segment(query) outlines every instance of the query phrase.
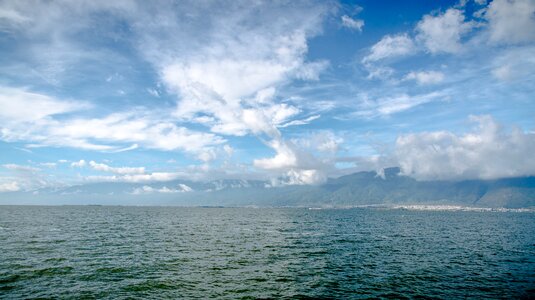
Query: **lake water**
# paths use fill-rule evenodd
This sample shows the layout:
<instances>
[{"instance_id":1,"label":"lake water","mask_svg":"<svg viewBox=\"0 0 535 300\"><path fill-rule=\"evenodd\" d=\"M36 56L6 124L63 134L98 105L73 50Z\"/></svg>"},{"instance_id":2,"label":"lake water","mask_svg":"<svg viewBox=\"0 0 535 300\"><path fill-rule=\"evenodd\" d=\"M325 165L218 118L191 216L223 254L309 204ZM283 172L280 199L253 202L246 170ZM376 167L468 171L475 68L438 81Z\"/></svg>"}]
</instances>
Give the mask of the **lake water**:
<instances>
[{"instance_id":1,"label":"lake water","mask_svg":"<svg viewBox=\"0 0 535 300\"><path fill-rule=\"evenodd\" d=\"M535 294L535 213L523 212L417 211L395 209L338 209L316 210L290 208L286 209L146 207L113 207L83 206L61 207L0 206L0 298L114 298L144 299L151 298L366 298L372 297L403 298L431 297L436 298L533 298Z\"/></svg>"}]
</instances>

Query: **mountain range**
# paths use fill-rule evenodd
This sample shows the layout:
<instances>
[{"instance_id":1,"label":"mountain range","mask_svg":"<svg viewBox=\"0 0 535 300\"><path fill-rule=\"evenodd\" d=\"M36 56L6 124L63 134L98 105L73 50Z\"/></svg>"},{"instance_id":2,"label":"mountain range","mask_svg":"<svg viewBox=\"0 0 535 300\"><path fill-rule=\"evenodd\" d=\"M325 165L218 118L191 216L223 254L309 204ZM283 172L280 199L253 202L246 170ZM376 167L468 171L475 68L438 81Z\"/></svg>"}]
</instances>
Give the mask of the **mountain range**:
<instances>
[{"instance_id":1,"label":"mountain range","mask_svg":"<svg viewBox=\"0 0 535 300\"><path fill-rule=\"evenodd\" d=\"M419 181L407 176L400 175L400 168L386 168L382 177L375 172L360 172L336 178L332 178L320 185L290 185L274 187L268 181L231 179L200 182L182 180L154 183L124 183L118 182L92 183L60 188L49 188L32 191L4 193L0 198L0 204L99 204L122 205L168 205L191 206L242 206L347 207L365 205L397 205L410 204L455 205L481 207L526 208L535 207L535 176L486 180L440 181Z\"/></svg>"}]
</instances>

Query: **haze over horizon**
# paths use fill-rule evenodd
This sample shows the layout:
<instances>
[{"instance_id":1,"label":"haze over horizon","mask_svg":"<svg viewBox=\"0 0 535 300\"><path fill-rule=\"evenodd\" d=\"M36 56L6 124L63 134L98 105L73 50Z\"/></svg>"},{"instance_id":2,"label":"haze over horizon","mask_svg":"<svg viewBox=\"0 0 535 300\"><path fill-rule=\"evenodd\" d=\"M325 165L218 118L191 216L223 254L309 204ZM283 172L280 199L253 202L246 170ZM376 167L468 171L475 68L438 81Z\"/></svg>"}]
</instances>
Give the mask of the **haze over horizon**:
<instances>
[{"instance_id":1,"label":"haze over horizon","mask_svg":"<svg viewBox=\"0 0 535 300\"><path fill-rule=\"evenodd\" d=\"M535 0L405 1L238 1L222 2L200 1L124 1L0 1L0 193L21 192L99 182L154 183L176 180L251 179L266 180L277 186L322 184L329 178L361 171L381 171L386 167L399 166L402 174L420 181L510 178L535 175L535 21ZM163 191L155 189L143 192L156 193Z\"/></svg>"}]
</instances>

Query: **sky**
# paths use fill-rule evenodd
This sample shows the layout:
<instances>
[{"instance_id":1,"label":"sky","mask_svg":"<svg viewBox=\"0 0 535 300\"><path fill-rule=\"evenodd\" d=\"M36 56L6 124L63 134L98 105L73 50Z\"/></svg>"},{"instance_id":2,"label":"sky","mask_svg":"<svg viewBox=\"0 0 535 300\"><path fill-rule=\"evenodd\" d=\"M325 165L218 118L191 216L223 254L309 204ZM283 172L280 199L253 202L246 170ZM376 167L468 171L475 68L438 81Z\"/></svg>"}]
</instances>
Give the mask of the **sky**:
<instances>
[{"instance_id":1,"label":"sky","mask_svg":"<svg viewBox=\"0 0 535 300\"><path fill-rule=\"evenodd\" d=\"M84 1L1 1L0 6L0 192L26 191L96 182L159 182L177 179L204 180L232 178L270 180L275 185L322 184L326 179L360 171L376 171L380 176L384 167L400 166L402 174L421 180L488 179L535 175L535 0L398 1L368 0L356 1Z\"/></svg>"}]
</instances>

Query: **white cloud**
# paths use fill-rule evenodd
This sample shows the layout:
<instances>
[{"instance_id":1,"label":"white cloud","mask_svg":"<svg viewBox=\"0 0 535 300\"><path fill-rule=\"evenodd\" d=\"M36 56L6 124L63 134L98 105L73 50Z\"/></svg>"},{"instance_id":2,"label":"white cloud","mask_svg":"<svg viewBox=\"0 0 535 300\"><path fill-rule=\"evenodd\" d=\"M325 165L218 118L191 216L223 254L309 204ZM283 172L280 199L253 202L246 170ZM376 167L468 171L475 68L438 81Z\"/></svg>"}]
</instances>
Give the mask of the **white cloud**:
<instances>
[{"instance_id":1,"label":"white cloud","mask_svg":"<svg viewBox=\"0 0 535 300\"><path fill-rule=\"evenodd\" d=\"M146 185L138 188L135 188L132 192L132 194L136 195L154 193L177 193L188 192L192 192L193 190L192 188L184 184L179 184L177 189L169 188L165 186L161 188L155 188Z\"/></svg>"},{"instance_id":2,"label":"white cloud","mask_svg":"<svg viewBox=\"0 0 535 300\"><path fill-rule=\"evenodd\" d=\"M346 15L343 15L341 18L342 22L342 26L345 27L362 32L362 28L364 27L364 21L360 19L355 19L350 17Z\"/></svg>"},{"instance_id":3,"label":"white cloud","mask_svg":"<svg viewBox=\"0 0 535 300\"><path fill-rule=\"evenodd\" d=\"M194 131L178 126L167 116L159 112L124 112L116 113L100 118L80 118L70 117L59 120L54 115L88 107L84 104L58 100L48 96L18 89L2 88L0 92L0 104L4 105L5 109L0 110L0 139L7 141L16 141L33 142L27 147L41 147L46 146L69 147L100 151L117 152L132 150L137 148L139 144L146 148L168 151L180 150L195 155L205 152L212 147L224 143L224 139L213 134ZM125 148L124 143L135 143ZM34 108L40 111L34 113Z\"/></svg>"},{"instance_id":4,"label":"white cloud","mask_svg":"<svg viewBox=\"0 0 535 300\"><path fill-rule=\"evenodd\" d=\"M402 169L403 174L422 180L489 179L520 176L535 175L535 162L532 158L535 147L535 134L523 132L520 128L514 128L509 132L489 116L472 116L471 120L478 123L477 128L472 132L461 135L457 135L451 132L445 131L428 132L404 135L399 137L396 142L396 156Z\"/></svg>"},{"instance_id":5,"label":"white cloud","mask_svg":"<svg viewBox=\"0 0 535 300\"><path fill-rule=\"evenodd\" d=\"M271 170L276 169L285 169L295 167L297 166L297 160L298 158L295 152L290 145L282 140L278 139L275 139L268 143L270 147L276 151L276 155L271 158L257 159L253 161L254 166L263 169Z\"/></svg>"},{"instance_id":6,"label":"white cloud","mask_svg":"<svg viewBox=\"0 0 535 300\"><path fill-rule=\"evenodd\" d=\"M215 159L216 159L217 155L216 152L211 149L207 149L209 150L204 151L199 154L198 154L197 158L202 161L206 163L207 162L209 162Z\"/></svg>"},{"instance_id":7,"label":"white cloud","mask_svg":"<svg viewBox=\"0 0 535 300\"><path fill-rule=\"evenodd\" d=\"M193 189L187 185L185 184L178 184L179 187L181 191L185 192L189 192L193 191Z\"/></svg>"},{"instance_id":8,"label":"white cloud","mask_svg":"<svg viewBox=\"0 0 535 300\"><path fill-rule=\"evenodd\" d=\"M376 79L385 80L390 78L395 72L394 68L382 66L378 66L374 64L365 64L365 67L369 74L368 74L367 78L370 79Z\"/></svg>"},{"instance_id":9,"label":"white cloud","mask_svg":"<svg viewBox=\"0 0 535 300\"><path fill-rule=\"evenodd\" d=\"M117 113L98 119L75 119L63 122L60 127L59 124L51 128L48 132L53 136L66 139L73 138L85 140L91 139L104 141L117 142L135 142L149 148L171 151L172 150L181 150L195 152L207 146L224 142L213 134L209 134L191 131L183 127L179 127L172 123L159 120L148 115L139 115L136 113Z\"/></svg>"},{"instance_id":10,"label":"white cloud","mask_svg":"<svg viewBox=\"0 0 535 300\"><path fill-rule=\"evenodd\" d=\"M41 170L38 168L33 167L29 166L13 164L4 164L3 167L10 170L28 172L36 172Z\"/></svg>"},{"instance_id":11,"label":"white cloud","mask_svg":"<svg viewBox=\"0 0 535 300\"><path fill-rule=\"evenodd\" d=\"M62 185L54 177L42 172L42 169L31 166L14 164L13 163L1 165L8 170L9 177L0 177L0 183L6 191L26 191L39 189L41 188L58 186Z\"/></svg>"},{"instance_id":12,"label":"white cloud","mask_svg":"<svg viewBox=\"0 0 535 300\"><path fill-rule=\"evenodd\" d=\"M160 97L160 92L159 94L158 90L152 88L148 88L147 91L150 94L155 97Z\"/></svg>"},{"instance_id":13,"label":"white cloud","mask_svg":"<svg viewBox=\"0 0 535 300\"><path fill-rule=\"evenodd\" d=\"M0 193L5 192L15 192L20 190L19 184L15 181L11 181L13 182L1 183L0 184Z\"/></svg>"},{"instance_id":14,"label":"white cloud","mask_svg":"<svg viewBox=\"0 0 535 300\"><path fill-rule=\"evenodd\" d=\"M18 38L12 40L24 55L7 62L4 66L14 68L21 73L16 75L32 81L45 82L56 87L61 86L62 82L70 79L67 74L74 69L78 71L90 64L95 65L118 61L118 54L94 47L89 48L83 47L83 43L73 42L72 37L79 38L79 33L92 27L92 23L99 18L95 16L103 12L124 14L128 11L133 11L136 5L134 1L116 1L112 3L108 1L51 1L47 2L22 0L17 2L5 1L0 2L0 16L0 30ZM5 12L9 12L9 17L6 17ZM34 41L28 44L24 41Z\"/></svg>"},{"instance_id":15,"label":"white cloud","mask_svg":"<svg viewBox=\"0 0 535 300\"><path fill-rule=\"evenodd\" d=\"M296 67L296 62L275 62L260 60L248 60L228 59L223 59L203 60L198 62L178 63L166 67L163 71L163 78L165 83L184 92L193 89L195 90L196 86L201 86L205 89L212 91L227 101L238 100L243 97L251 95L278 82L291 69Z\"/></svg>"},{"instance_id":16,"label":"white cloud","mask_svg":"<svg viewBox=\"0 0 535 300\"><path fill-rule=\"evenodd\" d=\"M148 174L128 174L122 175L100 176L88 176L84 179L91 182L128 182L132 183L151 182L163 182L181 178L188 178L188 176L192 176L186 173L178 172L155 172Z\"/></svg>"},{"instance_id":17,"label":"white cloud","mask_svg":"<svg viewBox=\"0 0 535 300\"><path fill-rule=\"evenodd\" d=\"M287 176L284 181L280 182L284 185L307 185L318 184L322 183L326 181L326 176L323 172L314 169L310 170L297 170L291 169L293 170L288 171Z\"/></svg>"},{"instance_id":18,"label":"white cloud","mask_svg":"<svg viewBox=\"0 0 535 300\"><path fill-rule=\"evenodd\" d=\"M84 72L88 66L123 60L122 54L87 46L78 37L96 33L95 28L108 33L106 21L119 20L130 31L128 35L113 37L134 47L152 66L162 85L145 92L156 96L164 92L178 96L175 113L164 111L125 111L107 115L84 114L93 117L78 117L56 118L57 114L73 112L81 107L69 106L70 102L43 95L53 102L52 109L47 106L25 124L0 122L2 140L32 143L31 147L53 146L112 152L134 149L128 145L166 151L183 151L204 161L210 161L226 141L218 135L255 135L270 139L281 139L281 134L276 127L290 122L302 112L301 107L277 99L275 91L293 80L318 80L320 73L330 65L328 61L307 61L308 40L321 32L322 22L332 10L332 3L319 1L294 2L290 5L278 2L209 3L200 1L183 2L178 10L174 1L162 1L155 5L149 2L123 1L29 2L19 1L0 4L7 11L0 22L0 28L29 40L40 40L31 44L29 59L18 66L21 71L30 69L51 84L58 85L73 72ZM210 132L193 130L183 124L192 122L205 126ZM109 85L118 83L120 78L110 77L108 69L105 74L98 74L99 81L109 77ZM110 90L125 90L129 96L131 91L115 85ZM260 91L274 91L263 98Z\"/></svg>"},{"instance_id":19,"label":"white cloud","mask_svg":"<svg viewBox=\"0 0 535 300\"><path fill-rule=\"evenodd\" d=\"M345 169L336 169L334 172L335 175L340 176L350 174L355 172L370 171L375 171L378 176L384 178L384 169L390 167L399 165L394 156L390 155L390 151L377 150L378 154L376 154L365 156L336 157L336 163L345 165Z\"/></svg>"},{"instance_id":20,"label":"white cloud","mask_svg":"<svg viewBox=\"0 0 535 300\"><path fill-rule=\"evenodd\" d=\"M86 162L85 160L81 160L77 162L72 162L70 166L73 167L85 167L87 163Z\"/></svg>"},{"instance_id":21,"label":"white cloud","mask_svg":"<svg viewBox=\"0 0 535 300\"><path fill-rule=\"evenodd\" d=\"M117 153L129 151L134 150L139 148L139 145L137 144L132 144L132 145L127 147L111 150L106 152L113 153Z\"/></svg>"},{"instance_id":22,"label":"white cloud","mask_svg":"<svg viewBox=\"0 0 535 300\"><path fill-rule=\"evenodd\" d=\"M304 125L308 124L313 121L320 118L322 116L318 115L313 115L303 119L293 120L289 122L283 124L279 126L278 127L282 128L292 126Z\"/></svg>"},{"instance_id":23,"label":"white cloud","mask_svg":"<svg viewBox=\"0 0 535 300\"><path fill-rule=\"evenodd\" d=\"M393 75L395 70L392 68L383 64L388 63L394 58L413 55L419 50L415 45L411 37L406 34L400 34L398 35L386 35L378 42L371 47L367 56L364 57L361 61L368 73L368 79L378 79L383 80L387 79Z\"/></svg>"},{"instance_id":24,"label":"white cloud","mask_svg":"<svg viewBox=\"0 0 535 300\"><path fill-rule=\"evenodd\" d=\"M304 139L299 139L300 147L291 141L287 141L279 137L273 139L266 144L275 151L274 157L257 159L253 160L253 165L257 168L280 174L284 174L281 179L279 176L273 179L272 186L277 182L283 185L292 184L318 184L326 181L326 174L333 166L332 162L321 158L312 154L313 151L327 152L331 154L337 150L337 141L324 137L323 139L318 137L315 141L313 138L305 143Z\"/></svg>"},{"instance_id":25,"label":"white cloud","mask_svg":"<svg viewBox=\"0 0 535 300\"><path fill-rule=\"evenodd\" d=\"M145 168L143 167L111 167L105 164L101 163L97 163L94 161L90 161L89 164L90 167L95 170L105 172L109 172L119 174L144 174L145 172Z\"/></svg>"},{"instance_id":26,"label":"white cloud","mask_svg":"<svg viewBox=\"0 0 535 300\"><path fill-rule=\"evenodd\" d=\"M393 35L395 36L388 35L384 36L381 40L370 48L370 52L367 56L363 58L362 62L365 63L373 62L389 58L411 55L415 53L417 50L412 39L406 34Z\"/></svg>"},{"instance_id":27,"label":"white cloud","mask_svg":"<svg viewBox=\"0 0 535 300\"><path fill-rule=\"evenodd\" d=\"M519 79L525 79L535 74L535 46L523 46L521 47L511 47L504 51L501 55L497 56L491 64L492 68L492 75L498 79L505 81L511 81Z\"/></svg>"},{"instance_id":28,"label":"white cloud","mask_svg":"<svg viewBox=\"0 0 535 300\"><path fill-rule=\"evenodd\" d=\"M296 79L312 81L317 81L320 79L319 77L322 72L329 67L330 64L329 61L323 60L318 61L309 62L299 67L293 74Z\"/></svg>"},{"instance_id":29,"label":"white cloud","mask_svg":"<svg viewBox=\"0 0 535 300\"><path fill-rule=\"evenodd\" d=\"M434 101L440 100L446 97L446 93L442 91L437 92L430 92L432 93L414 95L402 94L391 97L385 97L374 100L370 99L365 95L358 109L354 114L356 116L366 117L368 118L383 117L402 112L413 108L420 105Z\"/></svg>"},{"instance_id":30,"label":"white cloud","mask_svg":"<svg viewBox=\"0 0 535 300\"><path fill-rule=\"evenodd\" d=\"M418 84L422 85L426 85L439 83L443 81L444 79L444 75L442 72L434 71L422 71L420 72L411 72L406 75L404 79L407 80L415 80Z\"/></svg>"},{"instance_id":31,"label":"white cloud","mask_svg":"<svg viewBox=\"0 0 535 300\"><path fill-rule=\"evenodd\" d=\"M473 26L468 22L464 22L465 18L461 10L450 8L445 13L434 16L432 15L427 15L417 24L416 29L418 33L417 39L422 42L431 53L456 53L462 50L461 39L463 35L471 30Z\"/></svg>"},{"instance_id":32,"label":"white cloud","mask_svg":"<svg viewBox=\"0 0 535 300\"><path fill-rule=\"evenodd\" d=\"M283 110L287 112L296 109L289 106L284 107L273 98L273 90L293 79L312 80L318 79L319 74L329 63L325 61L304 61L308 49L307 39L318 32L324 15L327 11L327 6L310 2L304 6L299 3L291 7L282 7L274 2L255 3L251 8L226 7L221 13L210 14L206 16L209 20L203 20L202 24L213 22L214 26L202 27L198 29L202 32L186 39L196 45L195 50L172 51L173 55L164 55L155 64L161 71L162 81L168 89L178 94L180 98L175 115L182 120L197 122L209 126L212 132L228 135L258 134L264 131L274 131L273 127L279 122L277 111ZM181 45L166 44L166 47L181 47ZM250 116L259 117L252 123ZM183 32L178 25L174 30ZM263 91L270 91L264 98ZM148 48L152 49L152 44L145 44ZM264 11L259 16L256 12L260 10ZM147 53L154 53L145 48Z\"/></svg>"},{"instance_id":33,"label":"white cloud","mask_svg":"<svg viewBox=\"0 0 535 300\"><path fill-rule=\"evenodd\" d=\"M58 100L52 97L45 95L28 91L23 88L0 87L0 111L0 124L10 122L35 122L52 116L71 112L90 107L87 103Z\"/></svg>"},{"instance_id":34,"label":"white cloud","mask_svg":"<svg viewBox=\"0 0 535 300\"><path fill-rule=\"evenodd\" d=\"M497 78L501 80L507 81L515 78L516 77L516 73L514 69L510 64L506 64L498 67L492 70L492 74Z\"/></svg>"},{"instance_id":35,"label":"white cloud","mask_svg":"<svg viewBox=\"0 0 535 300\"><path fill-rule=\"evenodd\" d=\"M4 30L11 25L19 25L27 22L31 20L29 18L22 15L20 13L13 9L6 7L2 7L4 8L0 8L0 29L4 29Z\"/></svg>"},{"instance_id":36,"label":"white cloud","mask_svg":"<svg viewBox=\"0 0 535 300\"><path fill-rule=\"evenodd\" d=\"M300 138L292 139L293 144L299 146L304 149L310 149L311 151L335 155L338 151L340 146L344 141L341 137L337 136L334 132L326 130L318 131Z\"/></svg>"},{"instance_id":37,"label":"white cloud","mask_svg":"<svg viewBox=\"0 0 535 300\"><path fill-rule=\"evenodd\" d=\"M224 145L223 148L224 152L228 155L227 156L231 157L234 153L234 148L228 145Z\"/></svg>"},{"instance_id":38,"label":"white cloud","mask_svg":"<svg viewBox=\"0 0 535 300\"><path fill-rule=\"evenodd\" d=\"M285 104L274 103L271 96L266 98L261 92L268 90L273 91L273 86L281 83L296 66L301 58L294 57L288 62L281 61L274 64L272 60L248 61L221 61L207 62L203 60L202 65L185 67L174 65L164 70L164 78L167 84L178 88L182 96L175 115L182 119L199 123L210 126L212 132L228 135L244 135L250 133L256 134L263 133L271 134L275 126L285 121L299 112L298 108ZM295 74L301 78L314 79L316 68L305 67ZM205 115L199 119L199 114Z\"/></svg>"},{"instance_id":39,"label":"white cloud","mask_svg":"<svg viewBox=\"0 0 535 300\"><path fill-rule=\"evenodd\" d=\"M531 0L494 0L489 5L484 15L489 23L490 41L496 43L514 44L518 43L531 42L535 41L535 10L535 1Z\"/></svg>"}]
</instances>

